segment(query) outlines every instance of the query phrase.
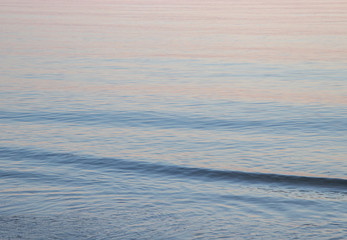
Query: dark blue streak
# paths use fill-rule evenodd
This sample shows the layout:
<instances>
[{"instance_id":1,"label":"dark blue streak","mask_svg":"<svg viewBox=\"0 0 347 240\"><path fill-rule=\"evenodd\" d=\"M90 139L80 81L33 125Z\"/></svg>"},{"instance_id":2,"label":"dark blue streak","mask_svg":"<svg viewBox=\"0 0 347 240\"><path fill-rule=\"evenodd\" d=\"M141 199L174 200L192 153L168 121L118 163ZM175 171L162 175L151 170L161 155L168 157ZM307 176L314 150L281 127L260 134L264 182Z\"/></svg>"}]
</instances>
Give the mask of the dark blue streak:
<instances>
[{"instance_id":1,"label":"dark blue streak","mask_svg":"<svg viewBox=\"0 0 347 240\"><path fill-rule=\"evenodd\" d=\"M347 119L340 117L328 118L330 117L321 118L295 118L283 120L275 119L250 120L245 118L237 118L233 117L220 119L207 116L192 116L164 113L152 111L114 111L110 112L104 111L91 111L53 112L44 112L40 111L30 112L20 112L0 111L0 121L33 122L43 124L56 123L72 125L79 125L119 127L151 127L165 129L175 129L179 128L184 129L215 130L227 131L236 130L247 130L268 129L272 131L284 130L285 131L316 132L318 131L341 132L347 131Z\"/></svg>"},{"instance_id":2,"label":"dark blue streak","mask_svg":"<svg viewBox=\"0 0 347 240\"><path fill-rule=\"evenodd\" d=\"M49 153L23 149L12 149L0 147L0 158L6 159L17 160L29 159L36 160L41 160L52 163L73 165L84 168L87 165L91 166L95 169L100 168L110 170L122 170L135 172L143 174L153 174L163 176L170 176L182 178L191 178L208 181L244 181L250 183L292 185L298 186L296 185L316 187L340 188L347 190L347 179L320 177L285 175L270 173L244 172L240 171L221 170L171 165L133 161L111 158L97 158L80 156L68 153ZM6 177L6 173L0 172L0 177Z\"/></svg>"}]
</instances>

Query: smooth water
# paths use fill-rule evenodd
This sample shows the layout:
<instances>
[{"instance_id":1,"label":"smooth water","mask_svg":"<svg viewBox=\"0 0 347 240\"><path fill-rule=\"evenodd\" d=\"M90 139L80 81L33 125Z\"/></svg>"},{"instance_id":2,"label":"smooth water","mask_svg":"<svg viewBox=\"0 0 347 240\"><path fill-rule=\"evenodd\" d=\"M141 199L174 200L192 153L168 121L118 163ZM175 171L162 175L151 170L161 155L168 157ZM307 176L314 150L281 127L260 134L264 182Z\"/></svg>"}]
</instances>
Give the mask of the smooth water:
<instances>
[{"instance_id":1,"label":"smooth water","mask_svg":"<svg viewBox=\"0 0 347 240\"><path fill-rule=\"evenodd\" d=\"M145 1L105 0L47 1L1 0L0 5L0 130L0 239L347 239L347 2L338 0L276 1L269 0Z\"/></svg>"}]
</instances>

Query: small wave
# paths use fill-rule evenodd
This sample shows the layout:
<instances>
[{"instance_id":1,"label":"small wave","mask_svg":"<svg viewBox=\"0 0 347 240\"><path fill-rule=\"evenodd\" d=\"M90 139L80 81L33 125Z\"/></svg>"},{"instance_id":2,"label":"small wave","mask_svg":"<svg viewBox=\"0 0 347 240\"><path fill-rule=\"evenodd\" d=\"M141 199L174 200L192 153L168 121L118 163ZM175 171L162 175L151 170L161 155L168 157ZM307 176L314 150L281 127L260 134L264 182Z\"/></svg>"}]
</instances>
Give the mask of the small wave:
<instances>
[{"instance_id":1,"label":"small wave","mask_svg":"<svg viewBox=\"0 0 347 240\"><path fill-rule=\"evenodd\" d=\"M85 111L59 112L46 112L42 111L28 112L16 112L0 110L0 120L7 121L30 122L36 122L43 124L54 122L73 125L95 125L123 127L151 127L165 129L187 129L210 130L232 131L241 130L259 130L264 129L307 132L318 131L337 131L339 132L347 130L346 119L339 117L332 118L288 119L272 119L252 120L240 117L230 117L230 119L220 118L214 118L210 116L205 116L185 115L174 113L167 113L151 111L95 111L91 112Z\"/></svg>"},{"instance_id":2,"label":"small wave","mask_svg":"<svg viewBox=\"0 0 347 240\"><path fill-rule=\"evenodd\" d=\"M168 176L182 178L191 178L209 181L240 181L252 183L265 184L296 185L317 187L340 188L347 189L347 179L340 178L318 177L291 175L285 175L273 173L268 173L248 172L228 170L223 170L184 166L170 165L137 161L133 161L113 158L98 158L82 156L69 153L52 153L42 152L24 149L18 150L0 147L0 157L11 159L24 159L43 160L47 163L48 162L56 164L72 164L84 168L88 165L93 167L93 169L101 168L111 170L116 170L131 171L144 174L151 174ZM1 176L7 176L2 171Z\"/></svg>"}]
</instances>

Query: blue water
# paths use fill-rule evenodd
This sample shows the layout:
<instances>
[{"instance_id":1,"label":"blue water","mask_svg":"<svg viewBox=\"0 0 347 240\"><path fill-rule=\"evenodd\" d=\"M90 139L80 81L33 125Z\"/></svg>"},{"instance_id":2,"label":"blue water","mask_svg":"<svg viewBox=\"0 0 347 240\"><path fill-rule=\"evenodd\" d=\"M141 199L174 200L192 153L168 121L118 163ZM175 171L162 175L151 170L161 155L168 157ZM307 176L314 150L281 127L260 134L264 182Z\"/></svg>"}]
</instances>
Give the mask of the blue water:
<instances>
[{"instance_id":1,"label":"blue water","mask_svg":"<svg viewBox=\"0 0 347 240\"><path fill-rule=\"evenodd\" d=\"M175 2L159 1L50 1L6 1L0 2L0 77L0 239L347 239L347 223L347 53L347 4L338 1L310 0L305 2L285 1L278 3L269 0L236 2L220 0Z\"/></svg>"}]
</instances>

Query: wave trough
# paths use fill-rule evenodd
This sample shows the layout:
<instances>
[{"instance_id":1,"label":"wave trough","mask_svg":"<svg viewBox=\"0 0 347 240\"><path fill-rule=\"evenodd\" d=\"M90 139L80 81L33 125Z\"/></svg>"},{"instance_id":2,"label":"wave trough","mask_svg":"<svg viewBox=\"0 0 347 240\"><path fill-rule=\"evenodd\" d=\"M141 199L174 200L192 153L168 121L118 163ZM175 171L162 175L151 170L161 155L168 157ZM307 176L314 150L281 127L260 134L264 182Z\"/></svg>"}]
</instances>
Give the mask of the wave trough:
<instances>
[{"instance_id":1,"label":"wave trough","mask_svg":"<svg viewBox=\"0 0 347 240\"><path fill-rule=\"evenodd\" d=\"M347 190L347 179L337 178L319 177L277 174L273 173L247 172L241 171L223 170L195 167L172 165L157 163L153 163L112 158L101 158L86 156L81 156L70 153L52 153L42 152L25 149L18 150L6 148L0 148L0 157L3 158L21 159L42 160L57 164L70 164L84 168L83 166L88 165L96 169L99 168L105 168L109 170L114 170L131 171L140 174L150 174L183 178L191 178L209 181L243 181L256 184L275 184L286 185L305 186L318 187L335 188ZM0 172L0 176L4 177L8 177L11 173Z\"/></svg>"}]
</instances>

